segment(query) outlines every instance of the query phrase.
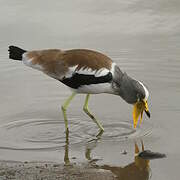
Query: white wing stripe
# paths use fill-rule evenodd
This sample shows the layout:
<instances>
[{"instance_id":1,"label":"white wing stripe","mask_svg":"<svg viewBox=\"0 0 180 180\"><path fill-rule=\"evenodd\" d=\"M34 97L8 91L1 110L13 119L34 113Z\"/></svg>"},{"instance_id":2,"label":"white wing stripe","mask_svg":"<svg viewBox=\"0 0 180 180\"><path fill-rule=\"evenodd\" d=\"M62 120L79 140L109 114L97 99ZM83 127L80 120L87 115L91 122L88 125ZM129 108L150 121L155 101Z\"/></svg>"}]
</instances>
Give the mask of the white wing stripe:
<instances>
[{"instance_id":1,"label":"white wing stripe","mask_svg":"<svg viewBox=\"0 0 180 180\"><path fill-rule=\"evenodd\" d=\"M99 77L107 75L110 71L108 69L104 68L99 69L98 71L96 70L92 70L92 69L87 67L87 68L82 67L81 69L77 70L76 70L78 66L77 64L76 66L70 67L68 71L65 76L67 78L71 78L75 72L76 73L86 75L94 75L95 77Z\"/></svg>"}]
</instances>

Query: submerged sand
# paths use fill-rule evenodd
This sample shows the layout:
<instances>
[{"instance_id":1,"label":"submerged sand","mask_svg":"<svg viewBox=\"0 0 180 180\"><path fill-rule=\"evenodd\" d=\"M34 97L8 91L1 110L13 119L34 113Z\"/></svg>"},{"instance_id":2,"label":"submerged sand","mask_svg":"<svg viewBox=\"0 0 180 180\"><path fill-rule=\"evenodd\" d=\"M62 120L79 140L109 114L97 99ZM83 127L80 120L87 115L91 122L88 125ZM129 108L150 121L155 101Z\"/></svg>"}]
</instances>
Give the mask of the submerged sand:
<instances>
[{"instance_id":1,"label":"submerged sand","mask_svg":"<svg viewBox=\"0 0 180 180\"><path fill-rule=\"evenodd\" d=\"M69 180L115 180L115 176L108 170L105 170L96 168L89 164L78 164L80 165L73 164L66 166L68 165L61 164L41 162L13 162L3 161L5 162L0 162L0 180L9 180L7 179L19 180Z\"/></svg>"}]
</instances>

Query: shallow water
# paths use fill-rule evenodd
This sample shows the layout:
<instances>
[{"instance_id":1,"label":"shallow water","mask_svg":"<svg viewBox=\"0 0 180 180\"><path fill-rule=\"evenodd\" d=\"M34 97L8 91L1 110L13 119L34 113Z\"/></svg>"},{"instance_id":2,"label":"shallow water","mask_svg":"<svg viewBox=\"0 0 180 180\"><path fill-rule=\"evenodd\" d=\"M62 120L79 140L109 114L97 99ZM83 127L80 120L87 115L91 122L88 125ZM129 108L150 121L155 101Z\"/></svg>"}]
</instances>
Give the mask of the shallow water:
<instances>
[{"instance_id":1,"label":"shallow water","mask_svg":"<svg viewBox=\"0 0 180 180\"><path fill-rule=\"evenodd\" d=\"M145 148L157 152L165 153L168 158L150 161L151 179L177 179L179 166L180 154L179 131L180 123L179 118L180 108L179 104L180 98L180 62L179 58L180 40L179 36L180 28L180 4L178 0L171 1L159 0L154 2L138 0L116 1L111 2L107 0L99 1L57 1L46 3L42 1L20 1L1 0L0 13L0 32L1 36L0 43L0 92L1 96L0 111L0 160L39 161L50 161L63 162L68 149L70 162L83 162L88 160L99 159L95 164L99 167L124 167L134 161L134 140L138 143L143 140ZM97 141L98 128L82 111L84 95L77 95L68 110L70 131L69 138L69 145L67 145L63 119L60 107L71 92L63 85L39 72L24 66L20 62L8 60L7 47L12 44L28 49L60 48L64 49L79 48L86 48L98 50L108 55L125 71L130 75L143 82L148 86L150 92L149 107L152 115L150 120L144 116L143 124L135 130L132 127L132 107L124 102L120 97L105 94L99 95L92 95L89 106L91 110L103 124L105 131Z\"/></svg>"}]
</instances>

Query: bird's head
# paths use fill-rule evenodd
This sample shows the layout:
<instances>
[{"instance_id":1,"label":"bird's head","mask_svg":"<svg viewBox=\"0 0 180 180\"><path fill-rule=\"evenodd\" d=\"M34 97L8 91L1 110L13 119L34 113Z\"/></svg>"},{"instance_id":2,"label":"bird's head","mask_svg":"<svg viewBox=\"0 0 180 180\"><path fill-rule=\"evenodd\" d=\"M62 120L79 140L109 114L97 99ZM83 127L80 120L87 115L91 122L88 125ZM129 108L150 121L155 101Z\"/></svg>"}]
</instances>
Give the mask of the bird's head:
<instances>
[{"instance_id":1,"label":"bird's head","mask_svg":"<svg viewBox=\"0 0 180 180\"><path fill-rule=\"evenodd\" d=\"M149 92L145 85L141 82L133 79L130 77L125 73L124 73L119 86L119 94L127 103L132 104L133 104L133 118L134 128L136 128L140 116L140 124L142 121L143 113L145 110L145 112L150 119L150 114L147 101L149 96Z\"/></svg>"},{"instance_id":2,"label":"bird's head","mask_svg":"<svg viewBox=\"0 0 180 180\"><path fill-rule=\"evenodd\" d=\"M144 110L146 114L150 119L150 114L147 101L149 96L149 92L147 88L146 88L144 84L139 81L137 81L137 99L135 103L132 105L134 105L133 110L133 118L134 128L136 128L139 118L140 116L140 124L142 121L143 114Z\"/></svg>"}]
</instances>

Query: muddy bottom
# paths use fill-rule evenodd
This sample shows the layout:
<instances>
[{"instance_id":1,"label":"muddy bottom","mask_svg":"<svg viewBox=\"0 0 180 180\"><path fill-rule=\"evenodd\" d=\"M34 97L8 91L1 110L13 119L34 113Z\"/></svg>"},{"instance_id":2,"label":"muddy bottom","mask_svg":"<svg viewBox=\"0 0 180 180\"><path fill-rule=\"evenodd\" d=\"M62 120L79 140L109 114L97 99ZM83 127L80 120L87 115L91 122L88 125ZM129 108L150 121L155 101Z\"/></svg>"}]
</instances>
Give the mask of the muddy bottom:
<instances>
[{"instance_id":1,"label":"muddy bottom","mask_svg":"<svg viewBox=\"0 0 180 180\"><path fill-rule=\"evenodd\" d=\"M150 160L166 158L165 154L153 152L149 150L146 151L142 140L140 148L137 143L134 143L134 153L133 157L134 157L133 161L128 164L119 166L114 166L107 164L100 165L99 161L103 161L100 159L92 158L92 147L86 150L85 155L86 159L87 159L85 163L75 163L77 162L72 163L72 161L76 160L76 157L69 157L69 151L68 144L65 146L64 163L62 164L50 162L29 162L1 161L0 164L0 179L5 180L11 179L22 180L26 179L27 180L52 180L56 179L60 180L64 180L68 179L73 180L116 180L120 180L124 179L129 180L143 180L148 179L152 176L150 164ZM127 157L128 152L125 150L118 154L119 156L123 156Z\"/></svg>"},{"instance_id":2,"label":"muddy bottom","mask_svg":"<svg viewBox=\"0 0 180 180\"><path fill-rule=\"evenodd\" d=\"M24 162L26 163L16 162L0 162L0 179L3 180L15 179L16 180L67 180L98 180L113 180L116 178L115 177L110 171L101 169L94 168L93 165L85 164L78 165L72 164L73 165L64 166L63 164L32 162L33 163Z\"/></svg>"}]
</instances>

